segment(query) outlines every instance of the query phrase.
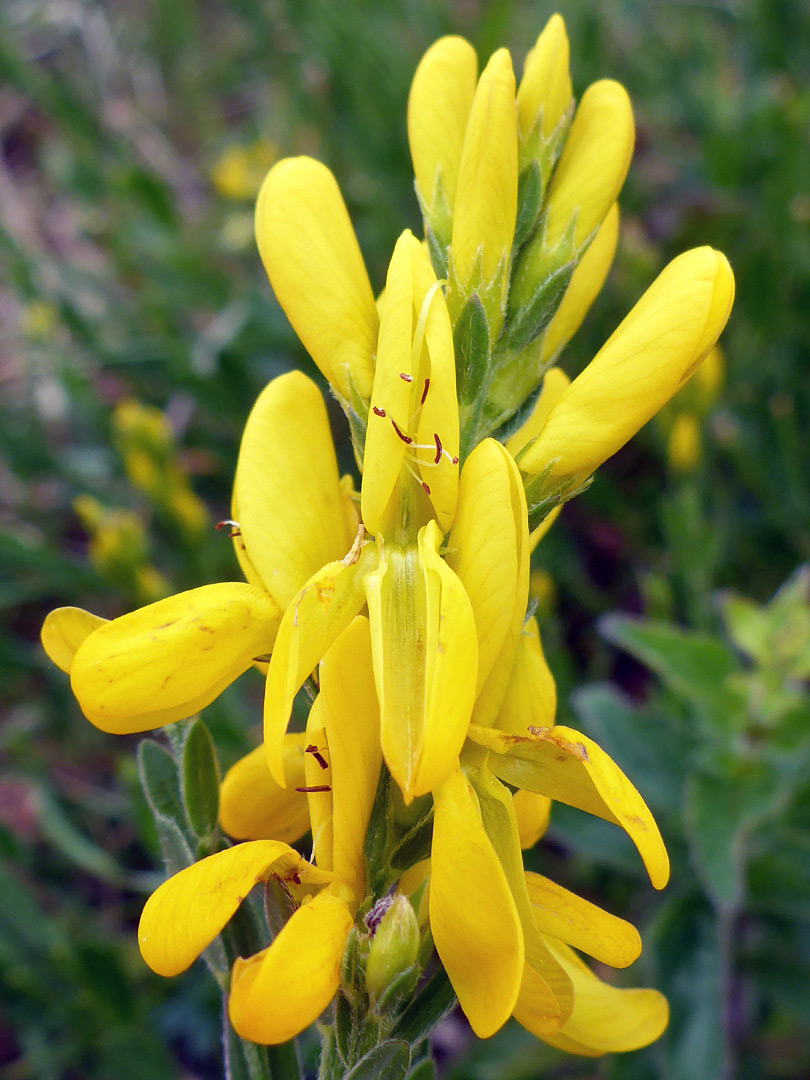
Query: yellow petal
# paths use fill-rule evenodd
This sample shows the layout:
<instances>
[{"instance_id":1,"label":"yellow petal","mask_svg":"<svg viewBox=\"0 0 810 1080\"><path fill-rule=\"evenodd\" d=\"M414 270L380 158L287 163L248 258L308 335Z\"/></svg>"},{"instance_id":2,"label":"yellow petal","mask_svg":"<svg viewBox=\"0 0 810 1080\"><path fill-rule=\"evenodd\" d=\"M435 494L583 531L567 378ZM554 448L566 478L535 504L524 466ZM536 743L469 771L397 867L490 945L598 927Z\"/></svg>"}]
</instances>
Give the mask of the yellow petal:
<instances>
[{"instance_id":1,"label":"yellow petal","mask_svg":"<svg viewBox=\"0 0 810 1080\"><path fill-rule=\"evenodd\" d=\"M544 834L548 825L551 806L551 800L546 796L524 790L519 790L514 793L513 799L521 846L524 850L534 846Z\"/></svg>"},{"instance_id":2,"label":"yellow petal","mask_svg":"<svg viewBox=\"0 0 810 1080\"><path fill-rule=\"evenodd\" d=\"M64 607L51 611L45 618L41 632L41 639L43 647L50 660L64 672L69 674L77 650L87 637L107 621L100 617L77 607Z\"/></svg>"},{"instance_id":3,"label":"yellow petal","mask_svg":"<svg viewBox=\"0 0 810 1080\"><path fill-rule=\"evenodd\" d=\"M304 747L307 741L302 733L285 735L284 748L284 765L287 788L280 788L270 774L263 746L259 746L237 762L226 774L221 784L219 813L220 825L227 834L237 840L277 839L292 844L310 829L309 812L306 796L294 788L304 786Z\"/></svg>"},{"instance_id":4,"label":"yellow petal","mask_svg":"<svg viewBox=\"0 0 810 1080\"><path fill-rule=\"evenodd\" d=\"M618 204L614 202L574 272L559 307L550 322L542 338L529 348L539 347L542 363L549 363L574 336L602 288L613 261L618 240L619 226Z\"/></svg>"},{"instance_id":5,"label":"yellow petal","mask_svg":"<svg viewBox=\"0 0 810 1080\"><path fill-rule=\"evenodd\" d=\"M553 14L525 59L523 75L517 93L518 120L520 134L523 139L529 136L539 119L542 138L547 138L554 130L571 103L572 91L569 69L569 44L563 19L559 14Z\"/></svg>"},{"instance_id":6,"label":"yellow petal","mask_svg":"<svg viewBox=\"0 0 810 1080\"><path fill-rule=\"evenodd\" d=\"M140 920L138 938L142 956L151 969L164 976L175 975L185 970L219 934L253 886L274 874L287 881L310 885L328 882L329 876L313 867L288 845L275 840L259 840L238 845L217 853L191 865L165 881L147 901Z\"/></svg>"},{"instance_id":7,"label":"yellow petal","mask_svg":"<svg viewBox=\"0 0 810 1080\"><path fill-rule=\"evenodd\" d=\"M447 564L457 575L470 599L475 619L478 644L478 672L474 721L486 725L491 724L497 713L505 692L527 606L529 568L527 515L523 483L509 452L493 438L478 444L465 463L461 476L457 513L447 541Z\"/></svg>"},{"instance_id":8,"label":"yellow petal","mask_svg":"<svg viewBox=\"0 0 810 1080\"><path fill-rule=\"evenodd\" d=\"M452 246L455 271L463 288L469 292L477 262L480 258L480 285L485 288L501 273L505 287L505 270L513 240L517 210L517 113L515 103L515 80L510 57L507 49L499 49L492 56L480 78L473 101L463 142L453 219Z\"/></svg>"},{"instance_id":9,"label":"yellow petal","mask_svg":"<svg viewBox=\"0 0 810 1080\"><path fill-rule=\"evenodd\" d=\"M332 645L320 665L320 692L331 773L334 840L332 868L339 879L349 886L358 904L366 893L365 855L365 836L377 789L382 761L379 712L372 667L371 646L368 619L358 616Z\"/></svg>"},{"instance_id":10,"label":"yellow petal","mask_svg":"<svg viewBox=\"0 0 810 1080\"><path fill-rule=\"evenodd\" d=\"M247 960L237 959L233 969L228 1007L231 1024L242 1038L261 1044L277 1044L293 1038L311 1024L329 1004L337 991L340 979L340 964L347 937L352 924L352 916L344 903L328 891L323 891L294 913L268 948Z\"/></svg>"},{"instance_id":11,"label":"yellow petal","mask_svg":"<svg viewBox=\"0 0 810 1080\"><path fill-rule=\"evenodd\" d=\"M498 729L519 735L527 734L531 727L551 727L554 723L556 708L556 685L544 656L537 623L535 617L529 617L522 625L515 656L504 698L494 724Z\"/></svg>"},{"instance_id":12,"label":"yellow petal","mask_svg":"<svg viewBox=\"0 0 810 1080\"><path fill-rule=\"evenodd\" d=\"M552 409L570 384L570 380L563 370L555 367L549 370L544 377L540 394L530 414L524 422L506 442L507 449L515 456L537 437L544 426Z\"/></svg>"},{"instance_id":13,"label":"yellow petal","mask_svg":"<svg viewBox=\"0 0 810 1080\"><path fill-rule=\"evenodd\" d=\"M562 1050L587 1056L597 1056L609 1052L625 1052L646 1046L660 1037L668 1024L669 1012L666 998L654 989L621 989L608 985L597 978L570 948L561 942L551 938L546 942L556 958L565 968L574 985L575 1001L572 1015L559 1031L551 1035L535 1031L545 1041ZM523 1015L520 1000L514 1016L532 1032L531 1016Z\"/></svg>"},{"instance_id":14,"label":"yellow petal","mask_svg":"<svg viewBox=\"0 0 810 1080\"><path fill-rule=\"evenodd\" d=\"M477 74L477 57L474 49L463 37L446 36L434 43L423 56L415 72L408 101L408 136L418 191L430 217L437 208L437 203L443 202L447 211L452 212L464 134L475 91Z\"/></svg>"},{"instance_id":15,"label":"yellow petal","mask_svg":"<svg viewBox=\"0 0 810 1080\"><path fill-rule=\"evenodd\" d=\"M318 570L291 601L282 618L268 669L264 703L264 743L271 772L278 783L283 786L283 739L295 695L334 641L358 613L364 604L363 577L378 556L372 544L365 544L356 562L332 562Z\"/></svg>"},{"instance_id":16,"label":"yellow petal","mask_svg":"<svg viewBox=\"0 0 810 1080\"><path fill-rule=\"evenodd\" d=\"M255 656L270 652L280 620L280 611L270 596L242 583L224 583L205 586L166 598L100 626L86 638L77 651L71 669L71 686L87 718L103 730L119 734L143 731L189 717L207 705L250 666Z\"/></svg>"},{"instance_id":17,"label":"yellow petal","mask_svg":"<svg viewBox=\"0 0 810 1080\"><path fill-rule=\"evenodd\" d=\"M382 750L387 764L407 803L438 785L453 768L462 745L472 709L476 678L477 646L473 613L463 585L437 552L443 539L434 521L420 530L418 547L400 548L390 545L384 548L378 569L366 578L375 679L380 706Z\"/></svg>"},{"instance_id":18,"label":"yellow petal","mask_svg":"<svg viewBox=\"0 0 810 1080\"><path fill-rule=\"evenodd\" d=\"M705 246L685 253L668 265L590 363L571 384L551 412L536 442L520 461L523 472L538 473L551 463L550 477L586 476L615 452L677 392L712 347L727 321L734 295L734 278L725 256Z\"/></svg>"},{"instance_id":19,"label":"yellow petal","mask_svg":"<svg viewBox=\"0 0 810 1080\"><path fill-rule=\"evenodd\" d=\"M324 710L322 696L318 693L311 707L306 726L307 745L315 748L317 758L311 751L306 757L304 766L313 844L313 860L320 869L333 871L334 836L332 772L324 724Z\"/></svg>"},{"instance_id":20,"label":"yellow petal","mask_svg":"<svg viewBox=\"0 0 810 1080\"><path fill-rule=\"evenodd\" d=\"M493 751L488 760L489 766L496 775L511 785L546 795L553 799L578 808L621 826L628 834L640 853L654 887L663 888L669 877L669 861L657 825L640 795L614 762L591 739L567 727L537 729L524 737L471 725L468 737L478 745Z\"/></svg>"},{"instance_id":21,"label":"yellow petal","mask_svg":"<svg viewBox=\"0 0 810 1080\"><path fill-rule=\"evenodd\" d=\"M604 963L619 968L627 967L637 959L641 952L641 940L636 928L629 923L606 912L552 881L536 873L527 872L525 876L536 925L541 932L559 939Z\"/></svg>"},{"instance_id":22,"label":"yellow petal","mask_svg":"<svg viewBox=\"0 0 810 1080\"><path fill-rule=\"evenodd\" d=\"M284 609L304 583L324 564L344 557L352 544L354 532L341 487L325 403L316 385L300 372L291 372L272 380L260 395L249 416L241 442L234 485L233 511L248 558L267 590Z\"/></svg>"},{"instance_id":23,"label":"yellow petal","mask_svg":"<svg viewBox=\"0 0 810 1080\"><path fill-rule=\"evenodd\" d=\"M478 800L462 771L458 768L434 793L435 805L429 906L431 927L437 951L470 1024L478 1037L489 1037L503 1025L513 1009L520 987L524 958L523 936L516 906L503 869L482 824Z\"/></svg>"},{"instance_id":24,"label":"yellow petal","mask_svg":"<svg viewBox=\"0 0 810 1080\"><path fill-rule=\"evenodd\" d=\"M373 534L386 533L399 522L403 491L414 487L416 496L434 511L444 531L449 528L456 506L458 479L458 421L452 329L444 298L423 246L406 230L398 240L389 268L381 323L377 365L366 437L361 502L364 525Z\"/></svg>"},{"instance_id":25,"label":"yellow petal","mask_svg":"<svg viewBox=\"0 0 810 1080\"><path fill-rule=\"evenodd\" d=\"M600 80L587 88L578 106L559 161L553 173L546 198L547 214L543 239L543 247L549 252L559 244L574 217L573 250L577 250L601 224L617 198L629 167L634 145L634 124L631 104L626 91L619 83L611 80Z\"/></svg>"},{"instance_id":26,"label":"yellow petal","mask_svg":"<svg viewBox=\"0 0 810 1080\"><path fill-rule=\"evenodd\" d=\"M277 299L312 358L344 402L352 403L355 393L368 402L371 392L378 325L374 298L361 253L342 196L332 173L323 165L307 156L282 160L272 168L261 187L256 207L256 235L260 254Z\"/></svg>"}]
</instances>

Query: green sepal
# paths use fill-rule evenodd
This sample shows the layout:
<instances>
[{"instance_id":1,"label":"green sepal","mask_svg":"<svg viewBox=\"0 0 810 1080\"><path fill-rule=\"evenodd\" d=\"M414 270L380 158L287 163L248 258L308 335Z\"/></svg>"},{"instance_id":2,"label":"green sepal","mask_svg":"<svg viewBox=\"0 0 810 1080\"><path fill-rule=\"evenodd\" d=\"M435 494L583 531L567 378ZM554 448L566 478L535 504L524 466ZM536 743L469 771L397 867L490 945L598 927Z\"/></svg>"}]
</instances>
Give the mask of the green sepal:
<instances>
[{"instance_id":1,"label":"green sepal","mask_svg":"<svg viewBox=\"0 0 810 1080\"><path fill-rule=\"evenodd\" d=\"M430 260L435 274L438 280L444 280L447 276L447 251L446 246L443 246L432 228L426 225L426 238Z\"/></svg>"},{"instance_id":2,"label":"green sepal","mask_svg":"<svg viewBox=\"0 0 810 1080\"><path fill-rule=\"evenodd\" d=\"M402 1002L411 997L418 983L422 970L418 965L414 964L401 972L390 982L374 1006L375 1012L381 1016L391 1015L396 1012Z\"/></svg>"},{"instance_id":3,"label":"green sepal","mask_svg":"<svg viewBox=\"0 0 810 1080\"><path fill-rule=\"evenodd\" d=\"M344 1080L405 1080L410 1067L411 1053L409 1044L402 1040L389 1040L374 1047L345 1075Z\"/></svg>"},{"instance_id":4,"label":"green sepal","mask_svg":"<svg viewBox=\"0 0 810 1080\"><path fill-rule=\"evenodd\" d=\"M427 813L394 845L389 856L389 864L392 869L404 871L429 856L432 838L432 829L434 812L432 805Z\"/></svg>"},{"instance_id":5,"label":"green sepal","mask_svg":"<svg viewBox=\"0 0 810 1080\"><path fill-rule=\"evenodd\" d=\"M357 1017L354 1009L345 995L339 991L335 1001L335 1018L334 1023L335 1041L337 1052L344 1066L348 1066L353 1057L352 1051Z\"/></svg>"},{"instance_id":6,"label":"green sepal","mask_svg":"<svg viewBox=\"0 0 810 1080\"><path fill-rule=\"evenodd\" d=\"M420 1061L413 1067L408 1075L408 1080L435 1080L436 1074L433 1060L429 1057Z\"/></svg>"},{"instance_id":7,"label":"green sepal","mask_svg":"<svg viewBox=\"0 0 810 1080\"><path fill-rule=\"evenodd\" d=\"M508 318L502 338L504 350L518 354L540 335L547 326L559 307L577 264L577 260L571 260L549 270L537 284L529 301ZM513 363L519 363L519 357L515 357Z\"/></svg>"},{"instance_id":8,"label":"green sepal","mask_svg":"<svg viewBox=\"0 0 810 1080\"><path fill-rule=\"evenodd\" d=\"M275 938L292 915L296 908L295 903L289 891L278 877L271 875L265 884L264 899L265 918L272 938Z\"/></svg>"},{"instance_id":9,"label":"green sepal","mask_svg":"<svg viewBox=\"0 0 810 1080\"><path fill-rule=\"evenodd\" d=\"M490 357L490 340L487 316L481 298L476 292L466 299L452 330L456 365L456 376L457 394L460 405L471 405L487 386Z\"/></svg>"},{"instance_id":10,"label":"green sepal","mask_svg":"<svg viewBox=\"0 0 810 1080\"><path fill-rule=\"evenodd\" d=\"M335 394L348 420L352 445L357 466L362 473L369 404L363 398L357 389L350 369L347 373L350 391L350 400L347 401L339 395Z\"/></svg>"},{"instance_id":11,"label":"green sepal","mask_svg":"<svg viewBox=\"0 0 810 1080\"><path fill-rule=\"evenodd\" d=\"M389 886L389 870L386 859L389 836L392 824L389 794L391 786L391 777L384 765L381 770L374 802L370 816L365 839L365 858L370 897L372 901L383 894Z\"/></svg>"},{"instance_id":12,"label":"green sepal","mask_svg":"<svg viewBox=\"0 0 810 1080\"><path fill-rule=\"evenodd\" d=\"M412 1044L419 1042L427 1037L437 1024L441 1022L455 1006L456 1000L454 991L447 975L443 968L439 968L418 993L403 1012L395 1024L391 1033L394 1038L401 1038Z\"/></svg>"},{"instance_id":13,"label":"green sepal","mask_svg":"<svg viewBox=\"0 0 810 1080\"><path fill-rule=\"evenodd\" d=\"M517 248L527 241L535 226L541 206L543 192L539 164L537 160L533 160L520 174L518 182L518 207L513 246Z\"/></svg>"},{"instance_id":14,"label":"green sepal","mask_svg":"<svg viewBox=\"0 0 810 1080\"><path fill-rule=\"evenodd\" d=\"M184 808L189 825L200 840L209 840L218 828L220 775L213 741L203 720L197 719L187 729L183 747L180 780Z\"/></svg>"},{"instance_id":15,"label":"green sepal","mask_svg":"<svg viewBox=\"0 0 810 1080\"><path fill-rule=\"evenodd\" d=\"M356 925L353 925L348 935L341 962L341 984L344 993L353 998L365 994L365 987L363 970L364 952L362 948L361 936Z\"/></svg>"}]
</instances>

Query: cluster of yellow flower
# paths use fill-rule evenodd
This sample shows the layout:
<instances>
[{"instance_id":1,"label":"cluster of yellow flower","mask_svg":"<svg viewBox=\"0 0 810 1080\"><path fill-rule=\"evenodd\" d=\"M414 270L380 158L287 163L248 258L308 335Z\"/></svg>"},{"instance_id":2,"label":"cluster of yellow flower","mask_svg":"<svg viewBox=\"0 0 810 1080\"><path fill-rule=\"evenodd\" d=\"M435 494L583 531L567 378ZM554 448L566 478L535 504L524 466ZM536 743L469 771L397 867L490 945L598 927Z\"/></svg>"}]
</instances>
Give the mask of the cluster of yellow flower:
<instances>
[{"instance_id":1,"label":"cluster of yellow flower","mask_svg":"<svg viewBox=\"0 0 810 1080\"><path fill-rule=\"evenodd\" d=\"M658 829L640 795L611 759L583 734L554 724L555 692L528 603L530 553L558 508L675 393L712 348L730 312L734 282L725 257L706 247L685 253L667 267L576 380L549 369L584 317L607 273L617 238L617 200L633 147L632 113L624 89L607 80L589 87L574 114L564 22L555 15L530 53L517 92L509 53L498 50L479 77L472 47L455 36L437 41L418 66L411 93L407 124L427 239L404 232L396 244L382 295L376 301L345 206L331 172L308 157L278 162L258 195L258 245L277 298L347 415L363 484L339 476L324 400L315 384L299 372L277 377L262 393L245 424L233 492L234 544L247 583L209 584L107 622L73 608L51 613L42 632L46 650L66 672L86 717L107 732L140 732L193 716L254 663L266 671L263 746L232 768L221 788L221 824L238 843L188 867L162 885L146 904L138 936L147 964L166 976L184 970L220 932L255 883L279 877L296 903L294 912L267 949L233 965L228 1012L237 1033L260 1043L284 1042L317 1018L339 991L343 952L355 926L368 936L371 906L395 891L410 898L476 1034L489 1037L512 1015L537 1036L565 1050L590 1055L639 1047L658 1037L668 1021L666 1000L654 989L618 989L597 979L574 950L623 968L641 952L637 930L536 873L524 873L522 853L542 832L554 799L620 825L633 840L656 889L668 881L668 860ZM315 693L304 734L286 733L294 698L306 682ZM311 862L289 846L310 829L315 847Z\"/></svg>"}]
</instances>

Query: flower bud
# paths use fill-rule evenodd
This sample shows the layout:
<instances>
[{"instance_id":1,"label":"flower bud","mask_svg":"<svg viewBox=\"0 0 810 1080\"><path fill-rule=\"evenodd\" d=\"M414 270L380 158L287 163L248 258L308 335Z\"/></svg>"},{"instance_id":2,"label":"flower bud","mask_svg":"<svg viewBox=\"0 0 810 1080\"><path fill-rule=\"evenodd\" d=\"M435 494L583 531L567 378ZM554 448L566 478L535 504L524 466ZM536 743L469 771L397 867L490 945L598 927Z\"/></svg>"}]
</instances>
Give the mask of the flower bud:
<instances>
[{"instance_id":1,"label":"flower bud","mask_svg":"<svg viewBox=\"0 0 810 1080\"><path fill-rule=\"evenodd\" d=\"M413 908L407 897L397 893L380 921L370 947L366 969L366 987L372 1000L379 1000L397 977L416 962L419 945L419 925Z\"/></svg>"},{"instance_id":2,"label":"flower bud","mask_svg":"<svg viewBox=\"0 0 810 1080\"><path fill-rule=\"evenodd\" d=\"M572 101L572 88L569 70L569 44L563 19L558 13L551 17L525 60L523 75L517 92L518 124L520 143L520 171L543 151L543 146L553 135L568 111Z\"/></svg>"}]
</instances>

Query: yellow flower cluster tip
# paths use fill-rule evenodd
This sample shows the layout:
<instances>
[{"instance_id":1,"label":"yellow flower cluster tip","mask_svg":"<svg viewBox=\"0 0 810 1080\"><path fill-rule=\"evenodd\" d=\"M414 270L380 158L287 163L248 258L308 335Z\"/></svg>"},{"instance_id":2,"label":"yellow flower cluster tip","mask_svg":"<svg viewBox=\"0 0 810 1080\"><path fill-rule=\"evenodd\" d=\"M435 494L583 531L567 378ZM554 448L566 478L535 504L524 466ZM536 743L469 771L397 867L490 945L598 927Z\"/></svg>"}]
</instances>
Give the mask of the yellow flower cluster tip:
<instances>
[{"instance_id":1,"label":"yellow flower cluster tip","mask_svg":"<svg viewBox=\"0 0 810 1080\"><path fill-rule=\"evenodd\" d=\"M667 1022L667 1001L653 989L619 989L595 976L578 953L619 968L632 964L642 947L636 929L523 866L522 849L541 836L554 800L618 824L633 841L656 889L668 881L669 862L656 823L632 783L590 738L555 723L556 692L529 606L531 552L562 504L682 386L712 348L730 312L734 282L725 258L708 247L685 253L665 269L589 364L573 382L552 366L582 321L607 274L618 236L617 198L633 149L633 119L626 92L613 81L596 82L573 107L564 21L554 15L533 48L517 84L508 52L497 51L480 74L472 46L456 36L437 41L416 69L407 122L426 239L404 232L394 248L383 292L376 300L338 185L326 166L306 157L278 161L263 183L255 210L259 251L279 302L346 413L362 479L359 492L338 470L324 399L315 383L300 373L283 374L264 388L245 425L233 486L234 547L246 581L203 586L107 622L73 608L52 612L43 629L44 648L66 672L86 717L107 732L144 731L192 716L252 665L266 671L262 746L228 772L221 789L220 824L238 843L186 868L159 888L144 910L138 939L147 964L166 976L184 970L220 932L255 883L279 878L292 897L294 912L269 947L233 967L228 1011L238 1034L260 1043L284 1042L315 1020L339 992L343 951L352 934L373 937L368 911L394 890L412 902L476 1034L489 1037L511 1016L551 1045L585 1055L638 1048L659 1037ZM382 835L380 792L386 793L385 826L428 838L409 866L369 839ZM287 731L294 699L305 682L316 691L303 734ZM388 961L380 944L368 975L372 996L381 993ZM290 846L310 830L312 860Z\"/></svg>"}]
</instances>

